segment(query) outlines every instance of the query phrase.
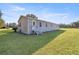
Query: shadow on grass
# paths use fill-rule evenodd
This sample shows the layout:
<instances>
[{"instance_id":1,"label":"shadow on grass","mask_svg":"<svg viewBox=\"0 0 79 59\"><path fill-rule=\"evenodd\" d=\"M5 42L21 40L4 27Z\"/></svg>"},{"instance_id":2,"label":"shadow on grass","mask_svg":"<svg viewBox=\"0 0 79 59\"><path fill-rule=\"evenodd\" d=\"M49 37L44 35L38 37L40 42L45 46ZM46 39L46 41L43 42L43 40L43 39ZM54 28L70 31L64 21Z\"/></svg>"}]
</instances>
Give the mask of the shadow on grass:
<instances>
[{"instance_id":1,"label":"shadow on grass","mask_svg":"<svg viewBox=\"0 0 79 59\"><path fill-rule=\"evenodd\" d=\"M43 33L43 34L38 36L34 35L25 35L17 33L15 33L12 31L8 32L10 31L7 32L6 30L6 32L4 31L5 34L4 35L0 35L0 54L1 54L5 55L3 54L8 55L29 55L33 53L44 46L52 40L53 40L58 36L64 32L66 31L64 30L58 30L56 31L49 32Z\"/></svg>"}]
</instances>

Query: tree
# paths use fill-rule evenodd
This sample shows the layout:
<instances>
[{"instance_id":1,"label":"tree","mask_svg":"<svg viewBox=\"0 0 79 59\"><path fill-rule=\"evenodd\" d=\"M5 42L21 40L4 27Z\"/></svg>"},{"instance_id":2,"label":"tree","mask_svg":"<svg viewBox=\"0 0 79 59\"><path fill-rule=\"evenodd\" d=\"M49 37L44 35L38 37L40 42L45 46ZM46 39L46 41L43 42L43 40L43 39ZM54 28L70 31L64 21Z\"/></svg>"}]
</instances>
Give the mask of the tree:
<instances>
[{"instance_id":1,"label":"tree","mask_svg":"<svg viewBox=\"0 0 79 59\"><path fill-rule=\"evenodd\" d=\"M0 28L3 28L5 26L5 22L2 18L2 12L0 10Z\"/></svg>"},{"instance_id":2,"label":"tree","mask_svg":"<svg viewBox=\"0 0 79 59\"><path fill-rule=\"evenodd\" d=\"M9 27L12 28L16 33L17 28L17 24L15 23L9 23Z\"/></svg>"},{"instance_id":3,"label":"tree","mask_svg":"<svg viewBox=\"0 0 79 59\"><path fill-rule=\"evenodd\" d=\"M58 25L62 28L71 28L72 27L71 24L60 24Z\"/></svg>"},{"instance_id":4,"label":"tree","mask_svg":"<svg viewBox=\"0 0 79 59\"><path fill-rule=\"evenodd\" d=\"M9 27L14 28L16 27L16 23L9 23L9 25L8 23Z\"/></svg>"},{"instance_id":5,"label":"tree","mask_svg":"<svg viewBox=\"0 0 79 59\"><path fill-rule=\"evenodd\" d=\"M1 9L0 11L0 20L2 16L2 14Z\"/></svg>"},{"instance_id":6,"label":"tree","mask_svg":"<svg viewBox=\"0 0 79 59\"><path fill-rule=\"evenodd\" d=\"M2 28L6 25L3 23L5 23L3 19L0 19L0 28Z\"/></svg>"},{"instance_id":7,"label":"tree","mask_svg":"<svg viewBox=\"0 0 79 59\"><path fill-rule=\"evenodd\" d=\"M71 23L72 27L75 28L79 28L79 21L78 21Z\"/></svg>"}]
</instances>

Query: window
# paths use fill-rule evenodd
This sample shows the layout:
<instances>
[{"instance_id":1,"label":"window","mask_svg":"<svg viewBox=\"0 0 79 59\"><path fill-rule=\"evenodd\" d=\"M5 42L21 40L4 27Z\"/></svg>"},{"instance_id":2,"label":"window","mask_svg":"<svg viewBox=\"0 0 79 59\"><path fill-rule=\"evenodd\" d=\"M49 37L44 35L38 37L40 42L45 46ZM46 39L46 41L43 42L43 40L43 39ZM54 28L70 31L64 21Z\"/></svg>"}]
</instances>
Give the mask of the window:
<instances>
[{"instance_id":1,"label":"window","mask_svg":"<svg viewBox=\"0 0 79 59\"><path fill-rule=\"evenodd\" d=\"M33 25L34 27L35 23L33 20Z\"/></svg>"},{"instance_id":2,"label":"window","mask_svg":"<svg viewBox=\"0 0 79 59\"><path fill-rule=\"evenodd\" d=\"M35 26L36 21L34 19L32 22L32 26Z\"/></svg>"},{"instance_id":3,"label":"window","mask_svg":"<svg viewBox=\"0 0 79 59\"><path fill-rule=\"evenodd\" d=\"M39 26L42 27L42 23L40 21Z\"/></svg>"},{"instance_id":4,"label":"window","mask_svg":"<svg viewBox=\"0 0 79 59\"><path fill-rule=\"evenodd\" d=\"M46 26L47 28L47 24L46 22Z\"/></svg>"}]
</instances>

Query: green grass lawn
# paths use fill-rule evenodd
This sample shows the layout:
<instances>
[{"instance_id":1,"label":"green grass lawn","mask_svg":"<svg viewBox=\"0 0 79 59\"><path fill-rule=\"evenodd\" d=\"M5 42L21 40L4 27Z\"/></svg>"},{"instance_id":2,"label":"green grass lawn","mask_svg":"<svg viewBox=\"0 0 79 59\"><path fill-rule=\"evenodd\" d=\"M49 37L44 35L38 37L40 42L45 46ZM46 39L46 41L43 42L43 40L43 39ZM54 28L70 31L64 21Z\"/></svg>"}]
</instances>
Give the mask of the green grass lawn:
<instances>
[{"instance_id":1,"label":"green grass lawn","mask_svg":"<svg viewBox=\"0 0 79 59\"><path fill-rule=\"evenodd\" d=\"M0 29L0 54L3 55L17 55L18 54L19 55L32 54L34 53L45 46L47 44L50 42L52 42L52 41L57 39L54 39L60 35L65 32L65 30L61 30L50 32L48 32L38 36L34 35L25 35L13 32L11 29ZM58 43L53 43L56 44ZM46 49L45 51L47 52ZM52 45L53 47L53 44Z\"/></svg>"},{"instance_id":2,"label":"green grass lawn","mask_svg":"<svg viewBox=\"0 0 79 59\"><path fill-rule=\"evenodd\" d=\"M32 54L38 54L39 55L40 54L44 55L42 54L47 55L45 54L49 55L53 55L51 54L58 55L72 55L76 54L74 55L78 54L79 56L79 29L61 29L63 30L67 30L65 32L60 35L59 35L55 38L53 39L55 40L52 40L42 48L39 49L39 50Z\"/></svg>"},{"instance_id":3,"label":"green grass lawn","mask_svg":"<svg viewBox=\"0 0 79 59\"><path fill-rule=\"evenodd\" d=\"M79 29L69 28L67 29L62 29L55 31L44 33L43 34L38 36L34 35L25 35L13 32L11 29L0 29L0 54L3 55L24 55L28 54L29 56L29 54L38 55L54 55L52 54L56 55L60 54L58 55L62 54L63 55L68 54L66 55L75 54L79 54Z\"/></svg>"}]
</instances>

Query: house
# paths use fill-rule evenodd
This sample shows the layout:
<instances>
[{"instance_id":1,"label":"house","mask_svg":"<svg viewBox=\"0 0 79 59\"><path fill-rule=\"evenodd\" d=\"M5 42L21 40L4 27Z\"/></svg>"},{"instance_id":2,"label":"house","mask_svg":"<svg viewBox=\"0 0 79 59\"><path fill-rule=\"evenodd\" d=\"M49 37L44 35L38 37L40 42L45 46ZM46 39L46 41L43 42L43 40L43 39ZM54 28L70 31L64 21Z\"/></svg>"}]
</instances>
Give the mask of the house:
<instances>
[{"instance_id":1,"label":"house","mask_svg":"<svg viewBox=\"0 0 79 59\"><path fill-rule=\"evenodd\" d=\"M54 23L41 20L37 19L39 18L32 14L28 14L25 16L20 16L19 20L18 21L18 27L17 32L20 32L26 34L32 34L33 32L33 31L41 33L49 31L58 30L59 28L59 26L58 25Z\"/></svg>"}]
</instances>

